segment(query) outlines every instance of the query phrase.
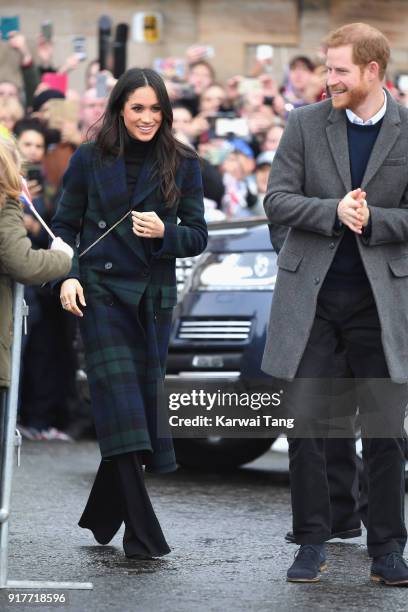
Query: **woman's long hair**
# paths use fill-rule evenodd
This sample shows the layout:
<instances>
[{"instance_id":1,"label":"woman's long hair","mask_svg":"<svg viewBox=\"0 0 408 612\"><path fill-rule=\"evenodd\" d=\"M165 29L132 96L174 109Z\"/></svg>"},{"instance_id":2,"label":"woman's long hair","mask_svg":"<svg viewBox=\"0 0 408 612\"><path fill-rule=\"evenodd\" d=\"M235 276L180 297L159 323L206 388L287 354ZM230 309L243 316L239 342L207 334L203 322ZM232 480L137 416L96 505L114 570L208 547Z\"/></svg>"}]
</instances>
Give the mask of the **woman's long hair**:
<instances>
[{"instance_id":1,"label":"woman's long hair","mask_svg":"<svg viewBox=\"0 0 408 612\"><path fill-rule=\"evenodd\" d=\"M158 131L154 138L154 150L156 165L154 174L160 177L162 194L167 206L174 206L179 198L180 193L175 181L176 172L181 157L196 157L195 151L177 140L172 133L173 114L168 94L164 82L158 73L150 69L133 68L128 70L121 76L110 94L102 124L96 136L96 146L102 158L113 156L124 156L127 130L124 124L121 112L130 95L138 88L150 86L155 92L162 112L162 122Z\"/></svg>"},{"instance_id":2,"label":"woman's long hair","mask_svg":"<svg viewBox=\"0 0 408 612\"><path fill-rule=\"evenodd\" d=\"M18 201L20 195L22 190L21 171L21 158L16 144L13 137L0 136L0 210L3 208L7 198Z\"/></svg>"}]
</instances>

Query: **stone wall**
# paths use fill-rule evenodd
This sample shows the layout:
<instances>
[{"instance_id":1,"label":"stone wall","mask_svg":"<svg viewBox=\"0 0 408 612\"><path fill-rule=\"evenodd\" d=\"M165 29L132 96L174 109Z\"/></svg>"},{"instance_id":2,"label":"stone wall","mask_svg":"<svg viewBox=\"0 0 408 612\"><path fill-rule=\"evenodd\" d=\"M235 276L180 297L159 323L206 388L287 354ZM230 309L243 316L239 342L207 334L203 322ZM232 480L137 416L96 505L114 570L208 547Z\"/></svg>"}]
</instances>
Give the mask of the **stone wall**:
<instances>
[{"instance_id":1,"label":"stone wall","mask_svg":"<svg viewBox=\"0 0 408 612\"><path fill-rule=\"evenodd\" d=\"M128 66L135 65L146 66L151 64L154 57L182 56L186 47L196 42L212 45L217 53L213 61L219 80L244 71L247 64L247 53L251 45L262 44L273 44L275 48L274 64L277 75L281 79L284 64L296 53L316 54L321 39L331 28L349 21L365 20L380 27L389 34L393 44L393 61L391 68L393 72L408 70L408 39L405 34L408 21L408 0L402 0L330 0L193 0L55 0L15 0L14 4L0 0L0 15L20 15L22 28L32 45L38 35L42 21L49 19L53 21L55 36L55 58L57 66L72 50L72 36L83 35L87 38L88 59L94 59L97 54L96 23L101 14L109 14L116 23L123 21L130 22L134 13L138 11L159 11L164 17L163 37L160 43L147 45L130 41L128 45ZM6 43L0 41L0 76L19 82L20 77L15 53L9 49ZM77 89L83 90L85 62L70 77L70 84Z\"/></svg>"}]
</instances>

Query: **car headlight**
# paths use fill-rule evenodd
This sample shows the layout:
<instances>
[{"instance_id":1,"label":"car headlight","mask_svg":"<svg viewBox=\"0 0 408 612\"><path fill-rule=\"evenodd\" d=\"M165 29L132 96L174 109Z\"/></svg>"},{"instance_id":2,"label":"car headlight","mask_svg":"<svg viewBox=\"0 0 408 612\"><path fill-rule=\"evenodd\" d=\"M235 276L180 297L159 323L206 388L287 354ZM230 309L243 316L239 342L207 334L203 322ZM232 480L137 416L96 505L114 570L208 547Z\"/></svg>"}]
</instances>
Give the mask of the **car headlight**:
<instances>
[{"instance_id":1,"label":"car headlight","mask_svg":"<svg viewBox=\"0 0 408 612\"><path fill-rule=\"evenodd\" d=\"M190 290L200 291L253 290L262 290L269 291L273 290L276 282L276 258L273 252L263 252L223 253L207 253L197 264L190 278Z\"/></svg>"}]
</instances>

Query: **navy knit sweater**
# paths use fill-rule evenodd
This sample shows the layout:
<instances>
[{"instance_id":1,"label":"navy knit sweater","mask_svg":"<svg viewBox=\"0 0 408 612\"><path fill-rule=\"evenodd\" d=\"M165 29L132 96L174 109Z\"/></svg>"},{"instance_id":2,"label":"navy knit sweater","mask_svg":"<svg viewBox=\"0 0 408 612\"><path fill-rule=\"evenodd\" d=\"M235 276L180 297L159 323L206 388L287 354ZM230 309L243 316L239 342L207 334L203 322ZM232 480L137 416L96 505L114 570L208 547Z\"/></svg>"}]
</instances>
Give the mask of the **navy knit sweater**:
<instances>
[{"instance_id":1,"label":"navy knit sweater","mask_svg":"<svg viewBox=\"0 0 408 612\"><path fill-rule=\"evenodd\" d=\"M324 288L329 290L361 288L369 284L357 245L358 236L346 227L334 259L323 284ZM382 119L375 124L369 126L354 124L347 120L347 132L352 186L353 190L361 187L362 180L374 145L382 124Z\"/></svg>"}]
</instances>

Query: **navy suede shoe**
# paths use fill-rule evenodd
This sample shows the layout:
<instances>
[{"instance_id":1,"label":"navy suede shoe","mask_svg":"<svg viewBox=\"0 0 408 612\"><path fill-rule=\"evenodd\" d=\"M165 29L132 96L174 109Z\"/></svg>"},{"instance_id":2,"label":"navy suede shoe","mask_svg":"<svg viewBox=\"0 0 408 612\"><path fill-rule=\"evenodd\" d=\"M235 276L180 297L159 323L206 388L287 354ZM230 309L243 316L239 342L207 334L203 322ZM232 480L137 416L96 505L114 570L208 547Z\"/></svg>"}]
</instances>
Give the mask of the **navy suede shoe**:
<instances>
[{"instance_id":1,"label":"navy suede shoe","mask_svg":"<svg viewBox=\"0 0 408 612\"><path fill-rule=\"evenodd\" d=\"M374 558L371 569L371 580L377 582L381 582L389 586L408 586L408 566L401 553L397 552L392 552L385 555Z\"/></svg>"},{"instance_id":2,"label":"navy suede shoe","mask_svg":"<svg viewBox=\"0 0 408 612\"><path fill-rule=\"evenodd\" d=\"M314 545L306 544L308 545L301 545L295 556L295 561L289 569L287 573L287 580L293 582L316 582L320 580L319 573L327 568L326 561L325 548L324 544Z\"/></svg>"}]
</instances>

